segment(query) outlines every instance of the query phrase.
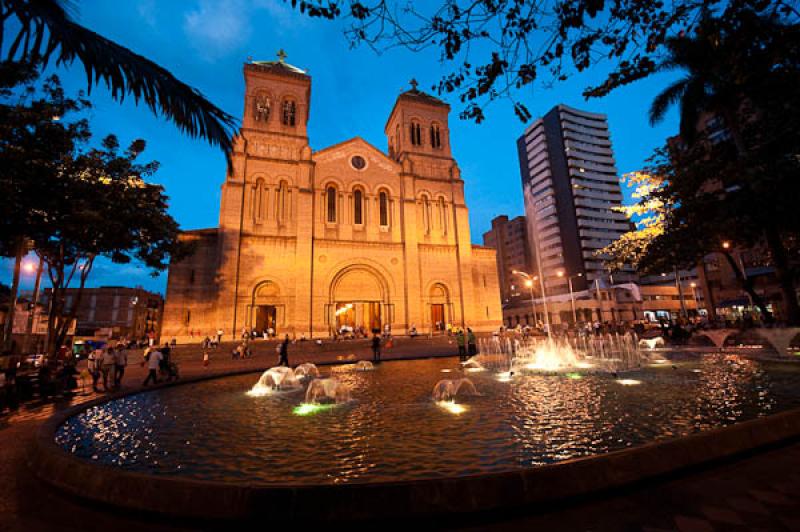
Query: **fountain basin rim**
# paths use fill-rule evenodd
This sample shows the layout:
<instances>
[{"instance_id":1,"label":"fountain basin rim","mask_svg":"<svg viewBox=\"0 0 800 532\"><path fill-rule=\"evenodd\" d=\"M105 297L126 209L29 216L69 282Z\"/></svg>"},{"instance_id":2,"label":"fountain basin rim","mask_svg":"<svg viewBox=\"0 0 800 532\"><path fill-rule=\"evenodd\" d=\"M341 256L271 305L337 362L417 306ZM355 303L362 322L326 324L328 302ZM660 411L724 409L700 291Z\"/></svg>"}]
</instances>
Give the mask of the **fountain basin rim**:
<instances>
[{"instance_id":1,"label":"fountain basin rim","mask_svg":"<svg viewBox=\"0 0 800 532\"><path fill-rule=\"evenodd\" d=\"M309 520L308 508L315 508L314 520L344 521L386 518L424 517L447 513L483 512L557 502L685 471L705 464L731 459L749 452L800 439L800 408L689 435L640 445L626 449L549 464L515 469L507 471L440 478L336 484L267 484L223 482L164 475L152 475L91 462L68 453L55 443L55 434L59 427L70 418L90 408L118 399L164 388L259 372L252 368L211 375L203 375L173 383L112 394L69 408L50 417L39 428L27 457L28 468L42 481L67 494L115 508L188 519L237 520L279 514L290 520Z\"/></svg>"}]
</instances>

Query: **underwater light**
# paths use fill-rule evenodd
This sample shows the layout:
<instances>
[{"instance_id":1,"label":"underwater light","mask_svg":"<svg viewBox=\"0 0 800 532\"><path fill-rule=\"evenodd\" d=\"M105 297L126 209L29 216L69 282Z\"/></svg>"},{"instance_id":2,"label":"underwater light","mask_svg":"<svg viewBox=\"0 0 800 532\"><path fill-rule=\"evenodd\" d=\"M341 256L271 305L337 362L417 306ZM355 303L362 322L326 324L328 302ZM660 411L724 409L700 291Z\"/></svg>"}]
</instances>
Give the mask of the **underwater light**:
<instances>
[{"instance_id":1,"label":"underwater light","mask_svg":"<svg viewBox=\"0 0 800 532\"><path fill-rule=\"evenodd\" d=\"M441 372L444 373L448 373L453 371L450 369L442 369Z\"/></svg>"},{"instance_id":2,"label":"underwater light","mask_svg":"<svg viewBox=\"0 0 800 532\"><path fill-rule=\"evenodd\" d=\"M305 416L312 415L324 410L332 408L337 405L331 404L324 404L306 403L302 403L293 409L293 415Z\"/></svg>"},{"instance_id":3,"label":"underwater light","mask_svg":"<svg viewBox=\"0 0 800 532\"><path fill-rule=\"evenodd\" d=\"M440 407L455 415L461 414L467 411L467 407L463 405L458 404L452 401L438 401L437 404Z\"/></svg>"},{"instance_id":4,"label":"underwater light","mask_svg":"<svg viewBox=\"0 0 800 532\"><path fill-rule=\"evenodd\" d=\"M615 382L617 382L622 385L628 386L633 385L637 385L641 384L641 380L629 379L619 379Z\"/></svg>"},{"instance_id":5,"label":"underwater light","mask_svg":"<svg viewBox=\"0 0 800 532\"><path fill-rule=\"evenodd\" d=\"M566 373L566 377L570 379L577 380L579 380L583 378L583 377L584 376L579 373L575 372L569 372L571 373Z\"/></svg>"},{"instance_id":6,"label":"underwater light","mask_svg":"<svg viewBox=\"0 0 800 532\"><path fill-rule=\"evenodd\" d=\"M257 385L255 385L252 389L246 392L246 395L253 397L263 397L271 394L272 390L268 387Z\"/></svg>"},{"instance_id":7,"label":"underwater light","mask_svg":"<svg viewBox=\"0 0 800 532\"><path fill-rule=\"evenodd\" d=\"M485 371L485 368L466 368L464 371L471 373L480 372Z\"/></svg>"},{"instance_id":8,"label":"underwater light","mask_svg":"<svg viewBox=\"0 0 800 532\"><path fill-rule=\"evenodd\" d=\"M501 382L510 382L512 379L512 375L510 371L508 372L502 372L497 375L497 380Z\"/></svg>"},{"instance_id":9,"label":"underwater light","mask_svg":"<svg viewBox=\"0 0 800 532\"><path fill-rule=\"evenodd\" d=\"M594 364L586 362L579 362L575 364L575 367L583 369L586 369L594 367Z\"/></svg>"}]
</instances>

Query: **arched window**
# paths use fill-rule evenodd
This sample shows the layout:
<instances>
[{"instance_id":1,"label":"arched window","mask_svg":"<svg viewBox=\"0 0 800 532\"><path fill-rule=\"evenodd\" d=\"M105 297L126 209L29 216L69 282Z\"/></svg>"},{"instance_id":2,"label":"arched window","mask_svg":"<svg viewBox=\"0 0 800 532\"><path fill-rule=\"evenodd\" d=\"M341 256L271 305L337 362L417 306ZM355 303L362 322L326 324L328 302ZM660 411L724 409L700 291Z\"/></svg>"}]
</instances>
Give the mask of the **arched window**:
<instances>
[{"instance_id":1,"label":"arched window","mask_svg":"<svg viewBox=\"0 0 800 532\"><path fill-rule=\"evenodd\" d=\"M296 105L294 101L290 100L284 100L283 104L282 113L282 121L283 125L290 126L295 126L296 118Z\"/></svg>"},{"instance_id":2,"label":"arched window","mask_svg":"<svg viewBox=\"0 0 800 532\"><path fill-rule=\"evenodd\" d=\"M421 145L421 130L419 122L412 122L410 126L410 131L411 141L412 145Z\"/></svg>"},{"instance_id":3,"label":"arched window","mask_svg":"<svg viewBox=\"0 0 800 532\"><path fill-rule=\"evenodd\" d=\"M384 191L379 192L379 221L381 226L389 226L389 205L388 194Z\"/></svg>"},{"instance_id":4,"label":"arched window","mask_svg":"<svg viewBox=\"0 0 800 532\"><path fill-rule=\"evenodd\" d=\"M286 221L287 205L288 185L286 181L281 181L277 190L275 206L276 219L280 222Z\"/></svg>"},{"instance_id":5,"label":"arched window","mask_svg":"<svg viewBox=\"0 0 800 532\"><path fill-rule=\"evenodd\" d=\"M326 192L326 197L327 215L326 220L330 223L336 223L336 203L337 199L336 188L333 186L328 186Z\"/></svg>"},{"instance_id":6,"label":"arched window","mask_svg":"<svg viewBox=\"0 0 800 532\"><path fill-rule=\"evenodd\" d=\"M267 202L267 197L268 191L264 182L262 179L258 179L253 186L252 195L251 211L253 216L253 220L258 223L262 222L266 218Z\"/></svg>"},{"instance_id":7,"label":"arched window","mask_svg":"<svg viewBox=\"0 0 800 532\"><path fill-rule=\"evenodd\" d=\"M447 234L447 210L445 200L443 197L440 197L438 201L438 207L440 219L440 226L443 234Z\"/></svg>"},{"instance_id":8,"label":"arched window","mask_svg":"<svg viewBox=\"0 0 800 532\"><path fill-rule=\"evenodd\" d=\"M431 221L430 202L427 196L423 195L421 203L422 209L422 216L423 226L425 234L429 234L431 229Z\"/></svg>"},{"instance_id":9,"label":"arched window","mask_svg":"<svg viewBox=\"0 0 800 532\"><path fill-rule=\"evenodd\" d=\"M431 146L434 148L441 148L441 144L440 129L438 124L432 124L430 128L430 136Z\"/></svg>"},{"instance_id":10,"label":"arched window","mask_svg":"<svg viewBox=\"0 0 800 532\"><path fill-rule=\"evenodd\" d=\"M363 195L361 189L356 189L353 194L354 208L353 214L354 224L360 225L363 224Z\"/></svg>"}]
</instances>

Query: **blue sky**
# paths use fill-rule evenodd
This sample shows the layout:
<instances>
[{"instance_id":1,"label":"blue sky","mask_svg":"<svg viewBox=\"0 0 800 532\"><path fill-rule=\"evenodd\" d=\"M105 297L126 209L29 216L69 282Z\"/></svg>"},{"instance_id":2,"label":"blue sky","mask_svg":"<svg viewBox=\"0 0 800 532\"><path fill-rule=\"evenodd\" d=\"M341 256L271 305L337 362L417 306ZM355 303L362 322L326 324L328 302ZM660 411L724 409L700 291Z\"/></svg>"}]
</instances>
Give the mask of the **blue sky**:
<instances>
[{"instance_id":1,"label":"blue sky","mask_svg":"<svg viewBox=\"0 0 800 532\"><path fill-rule=\"evenodd\" d=\"M249 58L272 60L278 48L287 50L288 62L308 70L313 79L309 138L314 151L358 135L385 151L386 141L382 128L398 93L415 77L426 90L449 68L441 65L435 52L412 53L399 48L379 55L365 47L351 49L339 23L309 19L295 12L281 0L210 0L109 2L102 0L77 1L79 22L162 65L231 114L240 118L243 106L242 64ZM162 167L152 180L163 184L170 199L170 212L186 230L217 226L220 190L226 172L223 154L202 141L183 136L174 126L132 102L115 103L102 86L90 93L95 106L91 119L96 138L113 131L124 143L139 137L149 141L143 158L160 161ZM478 243L495 215L522 215L523 205L515 141L524 129L508 101L497 101L485 109L488 118L480 125L458 119L459 101L451 98L451 146L462 171L470 215L473 242ZM559 103L608 115L617 165L621 173L639 169L655 147L677 129L677 116L673 110L662 124L652 129L645 115L653 97L674 75L661 74L618 90L603 99L585 101L581 95L583 88L603 78L606 70L599 67L548 88L534 87L516 95L537 118ZM147 271L134 265L118 266L102 261L91 274L90 285L138 285L164 292L167 274L152 278ZM80 65L58 71L68 91L87 88ZM2 282L10 284L11 264L3 262ZM26 278L24 287L33 284Z\"/></svg>"}]
</instances>

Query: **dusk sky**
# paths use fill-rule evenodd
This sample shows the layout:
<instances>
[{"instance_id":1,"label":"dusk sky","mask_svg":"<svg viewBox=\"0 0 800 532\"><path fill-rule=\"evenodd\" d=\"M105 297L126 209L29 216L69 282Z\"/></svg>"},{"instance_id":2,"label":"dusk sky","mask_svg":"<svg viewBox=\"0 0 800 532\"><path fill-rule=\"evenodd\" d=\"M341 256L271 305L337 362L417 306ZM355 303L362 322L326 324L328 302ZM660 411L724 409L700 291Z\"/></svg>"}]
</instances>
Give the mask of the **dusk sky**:
<instances>
[{"instance_id":1,"label":"dusk sky","mask_svg":"<svg viewBox=\"0 0 800 532\"><path fill-rule=\"evenodd\" d=\"M287 62L308 70L313 79L309 138L314 151L359 135L385 152L384 124L398 93L408 88L408 81L415 77L426 91L450 68L439 64L436 52L414 53L398 49L379 55L365 47L350 49L339 22L312 20L292 10L281 0L210 0L109 2L104 0L78 1L78 20L87 27L159 63L238 119L242 114L244 85L241 65L248 59L273 60L278 49L287 50ZM162 167L152 180L164 185L170 198L170 212L185 230L217 226L220 188L225 176L224 154L204 142L182 135L177 128L130 101L122 105L111 100L104 88L95 88L91 94L95 107L90 120L97 139L110 132L116 133L123 143L141 137L149 143L142 159L159 161ZM450 124L452 149L464 179L473 241L479 244L493 217L502 213L513 217L524 212L515 142L526 126L513 114L511 102L501 100L484 109L488 118L480 125L458 119L460 104L455 97L444 96L452 106ZM538 86L516 95L537 118L559 103L608 115L614 152L620 174L641 168L648 155L678 128L674 110L661 125L651 128L647 121L647 110L653 97L674 75L665 73L616 91L606 98L586 102L580 94L585 87L603 78L605 70L598 67L588 74L577 75L549 89ZM153 279L146 270L133 265L119 266L102 260L91 276L90 285L140 285L163 293L166 285L166 273ZM86 89L86 80L80 65L58 71L68 91ZM3 283L11 284L11 263L3 260ZM22 288L31 288L32 278L28 274Z\"/></svg>"}]
</instances>

